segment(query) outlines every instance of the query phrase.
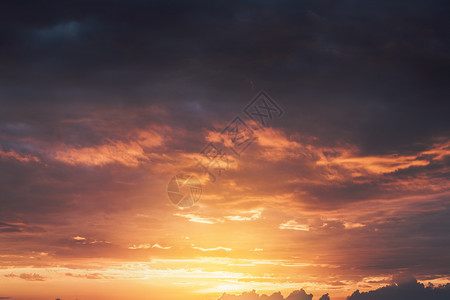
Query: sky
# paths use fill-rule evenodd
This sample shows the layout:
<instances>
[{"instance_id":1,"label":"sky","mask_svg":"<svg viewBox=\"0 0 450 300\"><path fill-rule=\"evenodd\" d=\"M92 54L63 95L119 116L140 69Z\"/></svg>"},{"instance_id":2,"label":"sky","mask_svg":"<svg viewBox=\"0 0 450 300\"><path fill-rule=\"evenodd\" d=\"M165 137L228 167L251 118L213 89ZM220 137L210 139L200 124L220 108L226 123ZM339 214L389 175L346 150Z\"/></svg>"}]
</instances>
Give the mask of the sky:
<instances>
[{"instance_id":1,"label":"sky","mask_svg":"<svg viewBox=\"0 0 450 300\"><path fill-rule=\"evenodd\" d=\"M374 300L423 295L428 299L445 299L450 285L450 226L450 25L448 1L357 1L353 0L289 1L248 0L234 1L6 1L0 2L0 299L29 300L42 299L117 300L121 299L266 300L344 300ZM174 182L178 184L186 177L198 193L183 185L184 205L172 203Z\"/></svg>"}]
</instances>

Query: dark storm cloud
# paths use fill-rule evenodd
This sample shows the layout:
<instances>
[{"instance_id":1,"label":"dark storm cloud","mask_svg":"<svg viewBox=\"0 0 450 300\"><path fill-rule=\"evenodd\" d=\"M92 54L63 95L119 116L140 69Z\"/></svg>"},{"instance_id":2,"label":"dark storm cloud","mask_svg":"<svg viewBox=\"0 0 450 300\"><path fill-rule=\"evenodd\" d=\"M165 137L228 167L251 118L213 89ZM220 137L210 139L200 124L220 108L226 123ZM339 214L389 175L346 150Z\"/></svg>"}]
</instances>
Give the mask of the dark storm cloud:
<instances>
[{"instance_id":1,"label":"dark storm cloud","mask_svg":"<svg viewBox=\"0 0 450 300\"><path fill-rule=\"evenodd\" d=\"M394 150L410 151L403 146L415 142L419 148L431 137L449 134L447 117L449 90L446 83L449 78L449 21L447 17L450 7L446 1L372 2L338 1L192 1L107 1L46 1L45 5L30 1L11 1L2 3L1 56L2 97L8 112L17 100L30 106L15 115L4 113L2 118L15 119L26 110L43 112L35 102L47 103L47 107L63 102L97 102L119 105L142 105L163 100L180 122L206 114L210 117L228 118L254 95L253 86L270 90L289 110L289 116L283 120L285 126L321 137L329 144L340 138L360 144L365 152L386 153ZM197 107L200 114L195 114L191 107Z\"/></svg>"}]
</instances>

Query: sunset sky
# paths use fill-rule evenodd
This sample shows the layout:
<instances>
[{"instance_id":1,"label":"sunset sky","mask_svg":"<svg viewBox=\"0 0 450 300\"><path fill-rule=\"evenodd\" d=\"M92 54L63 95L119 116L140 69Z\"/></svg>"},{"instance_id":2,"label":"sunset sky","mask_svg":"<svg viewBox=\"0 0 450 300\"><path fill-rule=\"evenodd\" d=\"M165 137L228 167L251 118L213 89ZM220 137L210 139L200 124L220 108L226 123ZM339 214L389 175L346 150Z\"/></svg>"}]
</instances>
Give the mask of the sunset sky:
<instances>
[{"instance_id":1,"label":"sunset sky","mask_svg":"<svg viewBox=\"0 0 450 300\"><path fill-rule=\"evenodd\" d=\"M343 300L357 290L364 292L412 279L437 286L450 282L450 2L437 0L423 1L266 1L7 1L0 2L0 237L0 299L26 300L57 299L65 300L178 299L209 300L250 291L268 295L280 291L284 297L302 288L316 300L328 292L332 300ZM192 174L202 182L201 198L191 207L182 209L171 202L167 191L170 180L177 174ZM263 126L243 109L264 90L279 110ZM234 154L225 129L237 119L253 142ZM214 179L199 166L208 145L222 146L221 160L209 169Z\"/></svg>"}]
</instances>

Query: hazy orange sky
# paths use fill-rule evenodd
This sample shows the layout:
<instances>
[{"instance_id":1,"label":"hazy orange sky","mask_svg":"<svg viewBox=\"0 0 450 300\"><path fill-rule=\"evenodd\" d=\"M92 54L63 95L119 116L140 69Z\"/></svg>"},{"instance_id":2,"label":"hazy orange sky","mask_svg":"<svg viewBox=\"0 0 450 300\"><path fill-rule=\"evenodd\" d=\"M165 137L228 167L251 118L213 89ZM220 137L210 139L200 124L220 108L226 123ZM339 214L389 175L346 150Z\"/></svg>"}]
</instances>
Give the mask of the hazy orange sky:
<instances>
[{"instance_id":1,"label":"hazy orange sky","mask_svg":"<svg viewBox=\"0 0 450 300\"><path fill-rule=\"evenodd\" d=\"M332 299L344 299L356 290L369 291L394 283L399 276L414 277L420 282L437 285L450 283L450 180L450 125L448 121L448 32L447 5L414 0L409 8L396 2L377 6L349 1L303 3L266 1L196 2L191 3L68 1L64 7L57 1L42 3L3 2L0 13L9 25L2 30L0 108L0 299L168 299L214 300L224 293L237 294L252 290L268 294L279 291L286 297L291 292L302 288L317 299L327 292ZM182 209L170 202L167 192L168 183L175 174L194 174L202 183L201 198L193 207ZM262 90L266 90L283 111L262 128L242 110ZM238 155L230 151L221 131L238 116L249 129L253 142ZM206 158L201 152L210 142L228 149L220 163L223 170L210 169L216 176L215 181L196 164Z\"/></svg>"}]
</instances>

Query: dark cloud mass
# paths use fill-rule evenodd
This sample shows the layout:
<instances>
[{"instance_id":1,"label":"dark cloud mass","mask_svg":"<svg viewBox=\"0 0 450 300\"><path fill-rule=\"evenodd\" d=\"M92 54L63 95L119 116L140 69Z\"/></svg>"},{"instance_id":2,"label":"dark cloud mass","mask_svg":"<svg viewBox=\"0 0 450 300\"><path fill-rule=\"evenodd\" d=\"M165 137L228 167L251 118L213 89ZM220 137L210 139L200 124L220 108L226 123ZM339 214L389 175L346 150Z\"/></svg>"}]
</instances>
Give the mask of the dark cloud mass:
<instances>
[{"instance_id":1,"label":"dark cloud mass","mask_svg":"<svg viewBox=\"0 0 450 300\"><path fill-rule=\"evenodd\" d=\"M254 290L250 292L245 292L240 295L230 295L225 293L217 300L312 300L313 296L312 294L308 294L302 289L300 290L296 290L290 293L285 299L280 292L276 292L269 296L264 294L260 295ZM326 295L322 296L326 298Z\"/></svg>"},{"instance_id":2,"label":"dark cloud mass","mask_svg":"<svg viewBox=\"0 0 450 300\"><path fill-rule=\"evenodd\" d=\"M373 291L365 292L355 291L351 296L347 297L347 300L400 300L398 299L411 300L427 299L432 300L442 300L449 299L450 295L450 285L440 286L436 287L430 284L428 287L414 279L410 281L383 287ZM273 293L272 295L268 296L264 294L260 295L254 291L249 292L245 292L240 295L234 295L224 294L216 300L313 300L313 294L307 294L303 289L294 291L285 298L284 298L280 292ZM327 293L318 298L321 300L331 300Z\"/></svg>"},{"instance_id":3,"label":"dark cloud mass","mask_svg":"<svg viewBox=\"0 0 450 300\"><path fill-rule=\"evenodd\" d=\"M373 291L360 293L358 290L351 295L346 300L395 300L399 299L412 300L426 299L435 300L442 300L450 298L450 285L435 287L431 285L426 286L413 280L409 282L403 283L397 285L387 286Z\"/></svg>"},{"instance_id":4,"label":"dark cloud mass","mask_svg":"<svg viewBox=\"0 0 450 300\"><path fill-rule=\"evenodd\" d=\"M220 110L225 117L240 107L239 103L253 96L252 86L269 90L288 107L293 114L284 120L286 126L324 138L331 142L336 135L361 145L364 151L375 153L398 151L410 143L427 143L430 138L449 134L447 118L449 90L447 84L450 75L448 1L393 1L377 3L362 1L217 1L128 1L64 1L48 1L44 4L28 1L7 1L2 3L1 58L2 98L7 106L20 101L25 106L19 115L3 110L3 120L30 119L29 112L40 111L32 119L43 125L55 126L59 116L45 114L47 110L63 109L63 103L77 101L83 110L89 102L120 106L145 105L162 100L173 110L189 110L189 103L198 103L204 112L214 115ZM48 103L44 112L39 104Z\"/></svg>"}]
</instances>

